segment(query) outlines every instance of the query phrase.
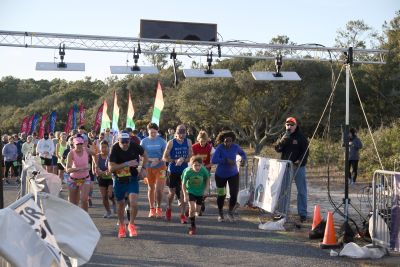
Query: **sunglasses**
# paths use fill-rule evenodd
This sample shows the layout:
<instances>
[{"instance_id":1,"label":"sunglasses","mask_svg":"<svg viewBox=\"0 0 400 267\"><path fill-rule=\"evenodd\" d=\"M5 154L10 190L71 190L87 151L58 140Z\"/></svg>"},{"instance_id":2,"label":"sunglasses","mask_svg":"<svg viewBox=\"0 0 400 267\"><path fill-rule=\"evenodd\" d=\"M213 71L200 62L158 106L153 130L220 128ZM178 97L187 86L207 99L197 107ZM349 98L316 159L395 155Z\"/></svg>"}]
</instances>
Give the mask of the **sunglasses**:
<instances>
[{"instance_id":1,"label":"sunglasses","mask_svg":"<svg viewBox=\"0 0 400 267\"><path fill-rule=\"evenodd\" d=\"M128 144L129 142L129 140L121 140L120 143L123 144Z\"/></svg>"},{"instance_id":2,"label":"sunglasses","mask_svg":"<svg viewBox=\"0 0 400 267\"><path fill-rule=\"evenodd\" d=\"M294 124L290 123L286 123L286 126L294 126Z\"/></svg>"}]
</instances>

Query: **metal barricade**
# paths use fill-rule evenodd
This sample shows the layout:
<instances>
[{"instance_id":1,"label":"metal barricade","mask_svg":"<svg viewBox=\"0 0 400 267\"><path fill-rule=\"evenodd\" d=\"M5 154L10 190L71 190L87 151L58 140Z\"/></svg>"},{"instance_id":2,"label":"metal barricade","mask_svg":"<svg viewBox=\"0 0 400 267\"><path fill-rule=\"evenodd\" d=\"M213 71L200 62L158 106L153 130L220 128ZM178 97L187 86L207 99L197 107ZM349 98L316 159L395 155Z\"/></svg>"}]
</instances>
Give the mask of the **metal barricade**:
<instances>
[{"instance_id":1,"label":"metal barricade","mask_svg":"<svg viewBox=\"0 0 400 267\"><path fill-rule=\"evenodd\" d=\"M390 248L398 251L398 247L393 246L396 238L398 240L399 237L391 236L391 232L397 223L397 232L399 227L400 215L399 207L400 203L399 187L395 193L395 185L399 186L400 180L400 172L378 170L374 172L372 185L373 193L373 221L371 237L372 239L373 245L382 247L388 249Z\"/></svg>"},{"instance_id":2,"label":"metal barricade","mask_svg":"<svg viewBox=\"0 0 400 267\"><path fill-rule=\"evenodd\" d=\"M290 209L291 188L294 174L293 164L291 161L283 160L278 160L279 162L283 162L286 164L285 171L282 181L281 188L279 195L278 201L276 206L274 214L288 216ZM260 157L256 156L252 159L251 169L248 183L250 188L254 193L255 187L257 176L258 164Z\"/></svg>"},{"instance_id":3,"label":"metal barricade","mask_svg":"<svg viewBox=\"0 0 400 267\"><path fill-rule=\"evenodd\" d=\"M237 161L237 165L239 172L239 191L245 189L249 188L250 185L249 180L248 160L245 160L241 165L241 161L239 158ZM210 181L209 192L208 196L216 196L217 194L217 189L215 181L215 174L216 164L211 171ZM229 186L226 187L227 193L227 197L229 197Z\"/></svg>"}]
</instances>

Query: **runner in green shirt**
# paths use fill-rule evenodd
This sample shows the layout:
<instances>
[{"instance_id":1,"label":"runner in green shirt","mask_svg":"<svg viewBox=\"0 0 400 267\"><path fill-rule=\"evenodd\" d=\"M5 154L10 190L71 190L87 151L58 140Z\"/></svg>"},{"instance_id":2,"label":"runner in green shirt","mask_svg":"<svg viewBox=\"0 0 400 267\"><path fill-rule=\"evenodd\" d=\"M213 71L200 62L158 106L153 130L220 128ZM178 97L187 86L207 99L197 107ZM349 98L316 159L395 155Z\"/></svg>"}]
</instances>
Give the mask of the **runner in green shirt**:
<instances>
[{"instance_id":1,"label":"runner in green shirt","mask_svg":"<svg viewBox=\"0 0 400 267\"><path fill-rule=\"evenodd\" d=\"M191 222L191 226L189 229L189 235L194 235L196 232L195 218L195 214L199 212L203 201L204 194L208 191L210 174L209 173L202 163L202 156L193 156L190 160L191 166L185 169L182 175L182 191L184 194L184 201L186 204L189 200L189 217Z\"/></svg>"}]
</instances>

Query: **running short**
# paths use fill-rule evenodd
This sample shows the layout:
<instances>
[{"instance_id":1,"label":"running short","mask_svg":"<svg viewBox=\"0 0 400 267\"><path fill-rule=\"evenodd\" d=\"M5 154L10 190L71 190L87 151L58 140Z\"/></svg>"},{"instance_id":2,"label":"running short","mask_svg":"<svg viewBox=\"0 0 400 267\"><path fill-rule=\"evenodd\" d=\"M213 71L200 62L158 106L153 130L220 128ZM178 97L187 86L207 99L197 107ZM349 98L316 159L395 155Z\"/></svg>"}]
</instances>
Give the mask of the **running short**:
<instances>
[{"instance_id":1,"label":"running short","mask_svg":"<svg viewBox=\"0 0 400 267\"><path fill-rule=\"evenodd\" d=\"M67 183L68 187L72 189L76 189L83 185L83 184L87 184L90 185L91 181L89 176L88 176L84 178L73 178L69 177L67 181Z\"/></svg>"},{"instance_id":2,"label":"running short","mask_svg":"<svg viewBox=\"0 0 400 267\"><path fill-rule=\"evenodd\" d=\"M57 164L58 159L56 155L55 157L53 154L51 161L51 165L54 166L58 165Z\"/></svg>"},{"instance_id":3,"label":"running short","mask_svg":"<svg viewBox=\"0 0 400 267\"><path fill-rule=\"evenodd\" d=\"M177 188L179 190L181 186L181 173L169 173L168 180L168 184L169 188Z\"/></svg>"},{"instance_id":4,"label":"running short","mask_svg":"<svg viewBox=\"0 0 400 267\"><path fill-rule=\"evenodd\" d=\"M203 196L196 196L190 193L189 194L189 201L195 201L197 205L201 205L203 202Z\"/></svg>"},{"instance_id":5,"label":"running short","mask_svg":"<svg viewBox=\"0 0 400 267\"><path fill-rule=\"evenodd\" d=\"M146 170L147 174L146 177L148 181L148 184L153 185L159 180L157 179L165 179L165 174L166 166L164 165L158 168L147 168Z\"/></svg>"},{"instance_id":6,"label":"running short","mask_svg":"<svg viewBox=\"0 0 400 267\"><path fill-rule=\"evenodd\" d=\"M113 185L113 181L112 178L108 178L104 179L100 177L97 177L97 179L99 187L104 187L108 188L106 187L111 186Z\"/></svg>"},{"instance_id":7,"label":"running short","mask_svg":"<svg viewBox=\"0 0 400 267\"><path fill-rule=\"evenodd\" d=\"M59 170L65 170L64 166L60 163L57 163L57 166Z\"/></svg>"},{"instance_id":8,"label":"running short","mask_svg":"<svg viewBox=\"0 0 400 267\"><path fill-rule=\"evenodd\" d=\"M48 166L52 166L52 159L41 157L40 157L42 165Z\"/></svg>"},{"instance_id":9,"label":"running short","mask_svg":"<svg viewBox=\"0 0 400 267\"><path fill-rule=\"evenodd\" d=\"M121 201L124 200L126 195L133 194L139 194L139 185L138 178L136 177L123 177L125 178L129 178L127 182L121 182L118 178L114 178L114 182L113 186L114 190L114 194L116 198L117 201Z\"/></svg>"}]
</instances>

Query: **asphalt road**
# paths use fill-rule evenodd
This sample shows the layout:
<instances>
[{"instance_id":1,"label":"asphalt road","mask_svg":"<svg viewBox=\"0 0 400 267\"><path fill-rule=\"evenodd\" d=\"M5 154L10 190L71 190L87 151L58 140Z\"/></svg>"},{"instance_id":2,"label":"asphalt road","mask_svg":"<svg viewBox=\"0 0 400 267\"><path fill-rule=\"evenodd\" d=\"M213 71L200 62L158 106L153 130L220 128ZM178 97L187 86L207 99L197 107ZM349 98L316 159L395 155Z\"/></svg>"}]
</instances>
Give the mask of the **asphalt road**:
<instances>
[{"instance_id":1,"label":"asphalt road","mask_svg":"<svg viewBox=\"0 0 400 267\"><path fill-rule=\"evenodd\" d=\"M94 206L88 211L101 233L101 238L91 259L85 266L222 266L330 266L366 266L362 262L346 258L333 257L329 256L329 251L322 250L305 239L289 235L285 232L268 232L257 229L257 224L240 219L235 222L227 222L221 223L217 222L217 210L215 206L215 199L208 198L205 215L197 219L197 233L194 237L187 234L188 225L180 224L178 218L178 209L175 204L173 211L173 218L171 222L160 219L153 219L147 218L148 210L146 195L146 187L142 184L140 194L138 216L136 222L138 236L133 238L117 239L117 231L116 218L103 219L104 212L96 185L93 200ZM5 185L5 205L9 204L15 200L16 192L15 185Z\"/></svg>"}]
</instances>

